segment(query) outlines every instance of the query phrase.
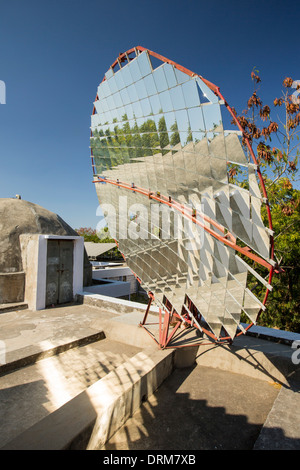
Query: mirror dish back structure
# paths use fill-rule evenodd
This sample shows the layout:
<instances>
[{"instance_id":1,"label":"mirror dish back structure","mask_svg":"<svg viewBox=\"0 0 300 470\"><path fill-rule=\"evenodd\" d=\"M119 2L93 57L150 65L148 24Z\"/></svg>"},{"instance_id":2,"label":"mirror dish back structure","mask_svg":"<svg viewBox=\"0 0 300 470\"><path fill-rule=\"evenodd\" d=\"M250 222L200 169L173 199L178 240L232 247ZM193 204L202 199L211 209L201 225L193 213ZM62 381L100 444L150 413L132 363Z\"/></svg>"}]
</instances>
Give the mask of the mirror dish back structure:
<instances>
[{"instance_id":1,"label":"mirror dish back structure","mask_svg":"<svg viewBox=\"0 0 300 470\"><path fill-rule=\"evenodd\" d=\"M108 70L98 88L91 119L91 153L94 181L100 205L106 217L108 227L127 263L149 296L149 303L141 324L151 335L161 348L174 347L174 339L183 325L195 328L200 338L206 337L217 343L231 341L255 324L266 303L274 270L272 221L265 186L255 155L232 110L216 86L201 76L152 51L139 46L120 55ZM158 339L146 324L151 301L160 307ZM265 287L264 298L259 299L248 287L249 277ZM261 214L263 206L268 223L265 227ZM229 175L230 170L238 175L233 184ZM242 312L248 320L246 327L241 324ZM230 130L232 118L238 127Z\"/></svg>"}]
</instances>

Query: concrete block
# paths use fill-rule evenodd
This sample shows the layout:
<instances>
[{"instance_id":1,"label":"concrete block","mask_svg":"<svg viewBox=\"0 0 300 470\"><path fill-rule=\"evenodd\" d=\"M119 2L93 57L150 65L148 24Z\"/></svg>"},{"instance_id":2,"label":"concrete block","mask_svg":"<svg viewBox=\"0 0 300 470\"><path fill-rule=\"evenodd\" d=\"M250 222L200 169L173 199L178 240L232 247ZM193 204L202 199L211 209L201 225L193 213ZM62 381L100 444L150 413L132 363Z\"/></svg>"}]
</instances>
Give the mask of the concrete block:
<instances>
[{"instance_id":1,"label":"concrete block","mask_svg":"<svg viewBox=\"0 0 300 470\"><path fill-rule=\"evenodd\" d=\"M180 348L175 350L174 355L174 364L175 368L183 368L190 367L194 365L195 365L197 356L199 350L199 346L188 346L190 347Z\"/></svg>"}]
</instances>

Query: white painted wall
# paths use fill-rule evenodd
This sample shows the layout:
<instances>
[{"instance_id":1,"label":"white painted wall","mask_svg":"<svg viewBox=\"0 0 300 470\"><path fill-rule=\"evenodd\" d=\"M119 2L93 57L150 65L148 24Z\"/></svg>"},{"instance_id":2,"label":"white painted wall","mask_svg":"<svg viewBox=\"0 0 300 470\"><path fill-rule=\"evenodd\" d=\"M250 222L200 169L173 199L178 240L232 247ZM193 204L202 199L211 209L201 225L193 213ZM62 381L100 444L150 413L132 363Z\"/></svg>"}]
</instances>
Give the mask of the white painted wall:
<instances>
[{"instance_id":1,"label":"white painted wall","mask_svg":"<svg viewBox=\"0 0 300 470\"><path fill-rule=\"evenodd\" d=\"M93 269L92 274L93 279L96 280L106 279L121 280L125 275L126 281L130 283L130 294L133 294L137 292L139 287L138 282L136 278L129 267L110 267L112 268L98 269Z\"/></svg>"},{"instance_id":2,"label":"white painted wall","mask_svg":"<svg viewBox=\"0 0 300 470\"><path fill-rule=\"evenodd\" d=\"M40 310L45 308L46 298L46 284L47 262L47 243L49 239L66 240L73 240L74 245L73 256L73 296L82 291L83 285L84 242L83 236L67 236L22 234L20 237L21 248L23 264L26 275L25 288L25 300L28 304L29 309L36 310Z\"/></svg>"},{"instance_id":3,"label":"white painted wall","mask_svg":"<svg viewBox=\"0 0 300 470\"><path fill-rule=\"evenodd\" d=\"M116 298L126 296L130 296L130 282L114 281L111 280L106 283L102 285L97 285L86 287L84 288L84 292L87 292L91 294L97 294Z\"/></svg>"}]
</instances>

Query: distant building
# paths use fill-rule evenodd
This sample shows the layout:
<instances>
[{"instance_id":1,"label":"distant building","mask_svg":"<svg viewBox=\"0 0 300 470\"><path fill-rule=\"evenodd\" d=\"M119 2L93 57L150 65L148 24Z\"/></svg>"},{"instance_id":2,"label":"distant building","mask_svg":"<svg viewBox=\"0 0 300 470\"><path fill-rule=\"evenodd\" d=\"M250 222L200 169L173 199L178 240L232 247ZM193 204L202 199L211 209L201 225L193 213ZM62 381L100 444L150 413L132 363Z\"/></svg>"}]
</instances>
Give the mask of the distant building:
<instances>
[{"instance_id":1,"label":"distant building","mask_svg":"<svg viewBox=\"0 0 300 470\"><path fill-rule=\"evenodd\" d=\"M89 259L93 267L92 275L93 285L85 289L85 292L110 296L115 297L129 298L135 294L147 295L140 285L136 277L123 259L110 261L108 255L111 250L115 249L117 245L114 243L103 243L85 242L84 244Z\"/></svg>"}]
</instances>

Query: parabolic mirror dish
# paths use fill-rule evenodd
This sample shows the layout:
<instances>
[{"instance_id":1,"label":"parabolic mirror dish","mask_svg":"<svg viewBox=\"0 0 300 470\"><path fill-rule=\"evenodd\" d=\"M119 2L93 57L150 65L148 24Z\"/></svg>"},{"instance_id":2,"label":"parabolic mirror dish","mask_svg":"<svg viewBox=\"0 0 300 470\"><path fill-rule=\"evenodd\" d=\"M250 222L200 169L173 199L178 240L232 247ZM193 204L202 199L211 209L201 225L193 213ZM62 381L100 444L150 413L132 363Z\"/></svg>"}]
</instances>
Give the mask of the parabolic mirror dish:
<instances>
[{"instance_id":1,"label":"parabolic mirror dish","mask_svg":"<svg viewBox=\"0 0 300 470\"><path fill-rule=\"evenodd\" d=\"M274 267L271 217L263 182L252 148L246 138L247 152L241 143L242 131L225 129L222 109L226 111L228 124L235 117L218 88L200 76L157 54L140 46L120 55L110 68L98 88L91 120L91 153L95 184L100 205L105 215L110 233L116 239L128 265L164 312L195 326L208 337L216 341L233 338L245 330L241 324L241 313L245 314L251 327L265 306ZM265 287L265 299L259 299L248 287L249 275ZM245 185L231 182L228 172L233 168L242 170ZM265 227L261 215L261 205L265 205L270 226ZM258 274L256 266L264 268L269 275Z\"/></svg>"}]
</instances>

